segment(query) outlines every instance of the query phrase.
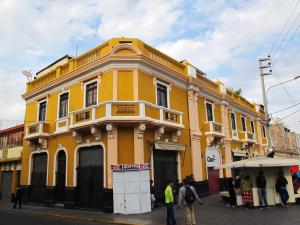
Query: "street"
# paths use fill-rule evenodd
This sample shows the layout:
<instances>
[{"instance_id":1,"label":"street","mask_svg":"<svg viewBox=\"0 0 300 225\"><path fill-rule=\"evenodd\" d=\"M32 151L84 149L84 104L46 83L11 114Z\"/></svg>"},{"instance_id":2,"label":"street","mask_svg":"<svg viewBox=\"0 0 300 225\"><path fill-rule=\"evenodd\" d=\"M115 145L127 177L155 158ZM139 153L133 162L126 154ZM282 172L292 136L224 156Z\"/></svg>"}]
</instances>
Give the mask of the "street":
<instances>
[{"instance_id":1,"label":"street","mask_svg":"<svg viewBox=\"0 0 300 225\"><path fill-rule=\"evenodd\" d=\"M67 225L71 224L75 225L118 224L131 224L154 225L160 225L165 224L166 211L165 207L161 206L150 213L135 215L108 214L103 212L80 209L66 209L60 208L28 205L24 205L24 208L20 210L15 210L11 209L11 204L0 203L0 211L1 225L41 225L39 224L48 225ZM259 209L232 208L224 204L219 195L213 195L203 198L203 206L196 204L195 205L196 218L197 224L204 225L296 225L300 224L300 218L299 214L300 208L300 204L294 204L289 208L283 208L280 206L273 207L261 210ZM178 225L181 225L185 224L184 208L179 210L175 209L175 216Z\"/></svg>"},{"instance_id":2,"label":"street","mask_svg":"<svg viewBox=\"0 0 300 225\"><path fill-rule=\"evenodd\" d=\"M42 216L38 215L34 215L23 213L21 212L23 211L12 211L0 210L0 213L1 225L42 225L40 224L47 225L97 225L95 224L100 225L109 224L107 223L94 222L75 220L59 217Z\"/></svg>"}]
</instances>

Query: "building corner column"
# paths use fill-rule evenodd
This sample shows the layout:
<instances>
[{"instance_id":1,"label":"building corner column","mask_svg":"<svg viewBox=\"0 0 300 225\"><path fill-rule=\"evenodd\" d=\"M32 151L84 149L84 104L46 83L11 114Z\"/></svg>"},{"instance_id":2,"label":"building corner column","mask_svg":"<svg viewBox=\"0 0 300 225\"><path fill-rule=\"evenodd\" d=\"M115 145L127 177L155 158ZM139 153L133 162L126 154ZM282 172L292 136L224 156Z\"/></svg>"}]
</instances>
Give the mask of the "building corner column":
<instances>
[{"instance_id":1,"label":"building corner column","mask_svg":"<svg viewBox=\"0 0 300 225\"><path fill-rule=\"evenodd\" d=\"M108 141L107 139L107 187L108 189L112 189L113 185L112 178L112 173L111 166L114 165L118 164L118 152L117 133L117 127L116 127L111 124L107 124L106 127Z\"/></svg>"},{"instance_id":2,"label":"building corner column","mask_svg":"<svg viewBox=\"0 0 300 225\"><path fill-rule=\"evenodd\" d=\"M224 141L224 161L226 161L222 163L228 163L232 162L232 158L231 143L230 127L229 118L229 109L228 104L227 102L223 102L221 106L222 122L224 126L224 136L225 134ZM225 178L231 177L232 175L231 169L225 169ZM222 155L221 156L222 158Z\"/></svg>"},{"instance_id":3,"label":"building corner column","mask_svg":"<svg viewBox=\"0 0 300 225\"><path fill-rule=\"evenodd\" d=\"M144 133L146 129L146 125L142 123L134 128L134 163L136 164L140 164L144 163Z\"/></svg>"},{"instance_id":4,"label":"building corner column","mask_svg":"<svg viewBox=\"0 0 300 225\"><path fill-rule=\"evenodd\" d=\"M202 161L201 146L200 139L201 133L199 128L198 99L198 92L192 89L189 89L188 92L189 122L190 128L191 150L192 170L195 180L198 181L203 181L203 170L202 166L203 162Z\"/></svg>"}]
</instances>

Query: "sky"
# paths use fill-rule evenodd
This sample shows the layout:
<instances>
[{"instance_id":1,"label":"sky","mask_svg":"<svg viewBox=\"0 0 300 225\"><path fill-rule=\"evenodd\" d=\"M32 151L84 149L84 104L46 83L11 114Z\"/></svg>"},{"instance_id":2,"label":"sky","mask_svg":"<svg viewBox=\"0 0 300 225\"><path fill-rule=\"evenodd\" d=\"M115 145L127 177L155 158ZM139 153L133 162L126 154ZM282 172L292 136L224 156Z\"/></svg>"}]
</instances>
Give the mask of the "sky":
<instances>
[{"instance_id":1,"label":"sky","mask_svg":"<svg viewBox=\"0 0 300 225\"><path fill-rule=\"evenodd\" d=\"M271 55L273 75L265 77L266 88L291 79L300 74L300 0L197 0L88 0L81 1L55 0L48 1L22 0L0 0L0 124L2 128L22 123L24 118L25 104L21 96L25 91L26 78L22 74L22 70L30 70L34 73L66 54L75 55L78 45L78 55L114 37L135 37L160 50L178 60L187 60L206 73L211 80L220 80L227 86L236 89L242 88L242 95L251 101L262 103L262 95L258 65L258 58ZM300 133L300 102L300 79L272 88L268 93L268 105L270 114L293 105L297 106L271 115L275 118L283 118L284 123L292 130Z\"/></svg>"}]
</instances>

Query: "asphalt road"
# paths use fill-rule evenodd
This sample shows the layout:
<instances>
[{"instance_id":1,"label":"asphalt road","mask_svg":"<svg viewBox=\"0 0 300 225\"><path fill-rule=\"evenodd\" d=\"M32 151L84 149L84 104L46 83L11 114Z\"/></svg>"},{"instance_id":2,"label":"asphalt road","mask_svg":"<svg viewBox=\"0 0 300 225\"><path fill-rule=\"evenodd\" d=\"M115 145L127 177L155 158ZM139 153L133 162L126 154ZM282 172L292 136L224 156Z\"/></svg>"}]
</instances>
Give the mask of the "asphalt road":
<instances>
[{"instance_id":1,"label":"asphalt road","mask_svg":"<svg viewBox=\"0 0 300 225\"><path fill-rule=\"evenodd\" d=\"M95 222L83 221L76 221L69 219L54 217L35 215L27 214L17 211L16 212L10 211L4 211L0 210L0 224L3 225L104 225L104 223Z\"/></svg>"}]
</instances>

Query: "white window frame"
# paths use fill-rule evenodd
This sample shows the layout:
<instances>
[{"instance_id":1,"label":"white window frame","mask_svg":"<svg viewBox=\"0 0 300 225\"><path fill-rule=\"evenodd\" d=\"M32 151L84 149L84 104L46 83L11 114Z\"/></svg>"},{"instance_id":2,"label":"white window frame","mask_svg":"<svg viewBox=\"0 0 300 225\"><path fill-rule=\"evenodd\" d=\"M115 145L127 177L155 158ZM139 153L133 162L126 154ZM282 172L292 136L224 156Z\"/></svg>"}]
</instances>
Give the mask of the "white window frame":
<instances>
[{"instance_id":1,"label":"white window frame","mask_svg":"<svg viewBox=\"0 0 300 225\"><path fill-rule=\"evenodd\" d=\"M247 132L247 122L246 117L241 115L241 124L242 130L243 132ZM243 125L242 118L244 118L245 124L245 130L243 130Z\"/></svg>"},{"instance_id":2,"label":"white window frame","mask_svg":"<svg viewBox=\"0 0 300 225\"><path fill-rule=\"evenodd\" d=\"M96 100L96 104L97 106L99 102L98 97L99 92L98 79L96 78L97 79L93 79L89 81L85 82L83 80L84 86L84 93L83 98L84 96L83 105L84 103L83 108L87 108L92 107L90 106L87 107L86 104L86 89L87 85L91 84L92 83L96 82L97 85L96 96L97 94L96 98L97 96Z\"/></svg>"},{"instance_id":3,"label":"white window frame","mask_svg":"<svg viewBox=\"0 0 300 225\"><path fill-rule=\"evenodd\" d=\"M251 120L250 121L251 133L252 131L252 122L253 124L253 134L256 134L255 121L253 119Z\"/></svg>"},{"instance_id":4,"label":"white window frame","mask_svg":"<svg viewBox=\"0 0 300 225\"><path fill-rule=\"evenodd\" d=\"M48 98L44 99L37 101L37 109L38 107L37 114L37 122L46 122L47 120L47 114L48 102ZM40 106L41 103L43 103L46 102L46 108L45 117L45 121L39 121Z\"/></svg>"},{"instance_id":5,"label":"white window frame","mask_svg":"<svg viewBox=\"0 0 300 225\"><path fill-rule=\"evenodd\" d=\"M232 115L233 113L234 117L235 122L234 120L235 124L235 129L233 129L232 124L231 122L231 128L233 131L237 131L238 130L237 126L236 113L232 111L230 114L230 119L232 123L231 113Z\"/></svg>"},{"instance_id":6,"label":"white window frame","mask_svg":"<svg viewBox=\"0 0 300 225\"><path fill-rule=\"evenodd\" d=\"M61 93L60 92L58 99L57 115L57 120L62 119L64 119L68 117L70 110L70 91L65 91ZM61 95L65 94L68 93L68 105L67 116L65 117L60 118L59 116L60 108L60 103Z\"/></svg>"},{"instance_id":7,"label":"white window frame","mask_svg":"<svg viewBox=\"0 0 300 225\"><path fill-rule=\"evenodd\" d=\"M157 88L157 84L159 84L166 87L167 91L167 108L170 108L170 85L162 81L158 80L156 80L155 90L156 96L156 105L158 105L158 97Z\"/></svg>"},{"instance_id":8,"label":"white window frame","mask_svg":"<svg viewBox=\"0 0 300 225\"><path fill-rule=\"evenodd\" d=\"M211 101L207 100L205 100L205 106L206 120L208 122L215 122L215 103ZM208 121L208 120L207 105L208 104L212 105L212 112L213 120L212 121Z\"/></svg>"}]
</instances>

